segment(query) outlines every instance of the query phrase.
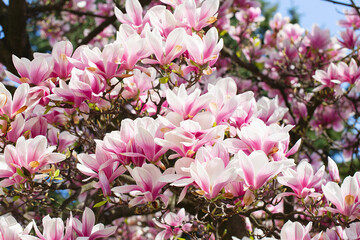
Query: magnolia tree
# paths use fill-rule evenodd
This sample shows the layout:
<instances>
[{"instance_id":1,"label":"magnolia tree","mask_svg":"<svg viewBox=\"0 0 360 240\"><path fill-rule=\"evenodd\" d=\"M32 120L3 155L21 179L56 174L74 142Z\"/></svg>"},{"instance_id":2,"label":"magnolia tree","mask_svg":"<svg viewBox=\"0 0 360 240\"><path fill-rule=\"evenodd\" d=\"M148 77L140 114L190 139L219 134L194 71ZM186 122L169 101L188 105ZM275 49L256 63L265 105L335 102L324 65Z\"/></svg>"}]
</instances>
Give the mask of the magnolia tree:
<instances>
[{"instance_id":1,"label":"magnolia tree","mask_svg":"<svg viewBox=\"0 0 360 240\"><path fill-rule=\"evenodd\" d=\"M360 129L358 120L360 116L360 59L358 55L360 20L359 8L351 1L340 23L344 30L332 38L329 31L314 25L311 30L306 30L277 13L269 22L266 33L259 30L265 19L261 13L261 3L251 0L173 0L149 1L127 0L123 3L91 0L31 1L12 0L7 4L0 2L2 12L30 23L29 16L52 46L51 52L27 55L23 47L29 43L29 36L20 31L15 35L10 21L2 23L4 35L0 42L1 61L6 67L3 78L8 80L0 85L0 239L12 240L137 239L360 239L360 233L360 151ZM85 37L69 41L74 26L83 26ZM22 52L9 58L11 50ZM10 41L19 35L23 37L16 42ZM9 85L9 80L17 83L14 88Z\"/></svg>"}]
</instances>

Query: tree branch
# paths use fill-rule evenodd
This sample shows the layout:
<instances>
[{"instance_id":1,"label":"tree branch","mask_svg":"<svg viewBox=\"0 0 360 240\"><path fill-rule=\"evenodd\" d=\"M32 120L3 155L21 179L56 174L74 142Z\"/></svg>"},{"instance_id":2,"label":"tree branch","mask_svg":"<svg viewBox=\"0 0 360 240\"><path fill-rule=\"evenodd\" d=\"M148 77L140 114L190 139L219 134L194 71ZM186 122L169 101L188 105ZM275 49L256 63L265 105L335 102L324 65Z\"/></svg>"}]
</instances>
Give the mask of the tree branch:
<instances>
[{"instance_id":1,"label":"tree branch","mask_svg":"<svg viewBox=\"0 0 360 240\"><path fill-rule=\"evenodd\" d=\"M360 9L360 7L359 7L355 5L345 3L333 0L321 0L327 2L328 2L339 5L350 7L357 9Z\"/></svg>"},{"instance_id":2,"label":"tree branch","mask_svg":"<svg viewBox=\"0 0 360 240\"><path fill-rule=\"evenodd\" d=\"M116 20L116 16L114 15L107 19L102 23L94 29L85 37L83 39L78 45L77 47L81 45L84 45L88 43L99 34L107 27L112 24Z\"/></svg>"}]
</instances>

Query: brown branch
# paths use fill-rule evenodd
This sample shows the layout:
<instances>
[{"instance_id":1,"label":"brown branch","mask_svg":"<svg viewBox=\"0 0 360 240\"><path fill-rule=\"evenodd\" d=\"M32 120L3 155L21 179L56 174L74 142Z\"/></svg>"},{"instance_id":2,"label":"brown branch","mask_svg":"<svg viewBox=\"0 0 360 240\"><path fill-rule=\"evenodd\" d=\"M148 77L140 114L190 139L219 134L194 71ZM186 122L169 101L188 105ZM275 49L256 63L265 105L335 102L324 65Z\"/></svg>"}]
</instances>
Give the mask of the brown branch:
<instances>
[{"instance_id":1,"label":"brown branch","mask_svg":"<svg viewBox=\"0 0 360 240\"><path fill-rule=\"evenodd\" d=\"M333 0L323 0L321 1L329 2L334 4L339 5L350 7L357 9L360 9L360 7L359 7L355 5L345 3Z\"/></svg>"},{"instance_id":2,"label":"brown branch","mask_svg":"<svg viewBox=\"0 0 360 240\"><path fill-rule=\"evenodd\" d=\"M28 13L33 15L45 12L60 10L61 10L64 5L69 1L67 0L62 0L54 4L40 5L35 6L31 7L29 7L28 12Z\"/></svg>"},{"instance_id":3,"label":"brown branch","mask_svg":"<svg viewBox=\"0 0 360 240\"><path fill-rule=\"evenodd\" d=\"M88 43L92 40L99 34L107 27L115 22L116 18L115 14L107 19L102 23L94 29L85 37L82 40L78 45L78 46L87 44Z\"/></svg>"},{"instance_id":4,"label":"brown branch","mask_svg":"<svg viewBox=\"0 0 360 240\"><path fill-rule=\"evenodd\" d=\"M28 35L26 28L27 24L27 2L24 0L11 0L7 9L1 8L0 24L3 28L4 38L0 42L0 62L6 66L9 71L16 72L12 62L12 54L13 54L19 57L25 57L31 59L32 57L32 51Z\"/></svg>"}]
</instances>

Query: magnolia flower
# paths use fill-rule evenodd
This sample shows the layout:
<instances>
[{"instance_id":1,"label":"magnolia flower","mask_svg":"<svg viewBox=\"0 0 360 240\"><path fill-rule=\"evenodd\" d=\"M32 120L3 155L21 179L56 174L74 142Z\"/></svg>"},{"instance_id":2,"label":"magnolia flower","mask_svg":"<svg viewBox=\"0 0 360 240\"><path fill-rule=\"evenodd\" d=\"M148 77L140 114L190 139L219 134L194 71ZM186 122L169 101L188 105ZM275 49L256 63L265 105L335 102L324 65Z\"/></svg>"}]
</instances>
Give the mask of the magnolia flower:
<instances>
[{"instance_id":1,"label":"magnolia flower","mask_svg":"<svg viewBox=\"0 0 360 240\"><path fill-rule=\"evenodd\" d=\"M30 231L31 229L31 225L29 225L23 230L22 226L18 223L14 217L10 215L2 215L4 216L0 216L0 239L3 240L15 240L28 239L26 238L25 238Z\"/></svg>"},{"instance_id":2,"label":"magnolia flower","mask_svg":"<svg viewBox=\"0 0 360 240\"><path fill-rule=\"evenodd\" d=\"M341 39L337 39L340 44L344 47L349 49L353 49L358 46L359 42L359 35L356 35L356 34L352 28L346 28L346 30L340 32Z\"/></svg>"},{"instance_id":3,"label":"magnolia flower","mask_svg":"<svg viewBox=\"0 0 360 240\"><path fill-rule=\"evenodd\" d=\"M26 181L25 175L29 178L33 178L35 173L41 172L41 168L42 169L50 164L54 164L62 161L65 159L65 155L58 153L52 153L56 148L55 146L47 147L47 140L45 136L40 135L34 138L26 140L23 136L18 139L16 143L16 147L8 144L5 148L4 155L0 156L0 178L6 178L0 182L0 186L5 187L10 186L14 184L19 184ZM19 170L24 175L19 175Z\"/></svg>"},{"instance_id":4,"label":"magnolia flower","mask_svg":"<svg viewBox=\"0 0 360 240\"><path fill-rule=\"evenodd\" d=\"M208 105L208 110L214 115L216 119L216 123L218 124L223 121L225 122L231 117L242 102L242 100L246 94L249 98L253 98L253 94L249 92L238 95L236 95L237 87L235 81L231 78L224 78L220 80L214 85L208 84L208 91L211 96L209 99L210 103Z\"/></svg>"},{"instance_id":5,"label":"magnolia flower","mask_svg":"<svg viewBox=\"0 0 360 240\"><path fill-rule=\"evenodd\" d=\"M33 238L31 239L50 240L70 240L72 235L73 235L72 222L68 220L65 228L64 223L61 218L52 218L48 215L42 219L43 230L42 234L36 225L35 220L33 223L36 235L40 238ZM64 231L65 229L65 233L64 235Z\"/></svg>"},{"instance_id":6,"label":"magnolia flower","mask_svg":"<svg viewBox=\"0 0 360 240\"><path fill-rule=\"evenodd\" d=\"M345 234L345 231L339 226L338 226L333 229L327 229L322 235L322 239L325 240L339 240L348 239L348 240L352 239L354 240L359 238L355 237L357 238L350 238L346 237L349 236L346 232L346 236ZM356 230L351 228L352 225L351 223L350 228L351 230ZM353 231L355 232L357 231Z\"/></svg>"},{"instance_id":7,"label":"magnolia flower","mask_svg":"<svg viewBox=\"0 0 360 240\"><path fill-rule=\"evenodd\" d=\"M349 228L346 228L345 230L346 236L347 236L349 240L356 240L360 238L360 224L359 222L355 222L350 224Z\"/></svg>"},{"instance_id":8,"label":"magnolia flower","mask_svg":"<svg viewBox=\"0 0 360 240\"><path fill-rule=\"evenodd\" d=\"M344 215L352 219L357 218L360 214L360 208L359 203L360 205L359 196L359 185L354 177L348 176L344 180L340 188L336 182L329 182L324 186L323 184L322 189L326 199L333 204L337 208L327 207L327 210L334 213L339 213Z\"/></svg>"},{"instance_id":9,"label":"magnolia flower","mask_svg":"<svg viewBox=\"0 0 360 240\"><path fill-rule=\"evenodd\" d=\"M123 55L124 49L118 41L114 42L115 43L108 44L104 47L102 51L98 48L91 49L87 46L79 46L74 53L72 58L68 57L68 60L76 67L81 70L85 70L86 69L101 76L105 79L109 80L114 77L121 76L122 71L119 67Z\"/></svg>"},{"instance_id":10,"label":"magnolia flower","mask_svg":"<svg viewBox=\"0 0 360 240\"><path fill-rule=\"evenodd\" d=\"M203 65L208 64L211 66L215 63L218 58L220 50L223 48L223 38L218 43L218 33L216 28L212 27L201 39L197 34L193 34L192 36L188 35L185 41L186 48L189 54L189 58L194 62L199 65Z\"/></svg>"},{"instance_id":11,"label":"magnolia flower","mask_svg":"<svg viewBox=\"0 0 360 240\"><path fill-rule=\"evenodd\" d=\"M181 24L175 17L173 13L166 8L167 7L162 5L158 5L149 9L146 14L150 22L151 26L152 26L160 32L161 36L166 37L175 29ZM182 28L177 28L180 29L184 29ZM173 1L175 0L170 0Z\"/></svg>"},{"instance_id":12,"label":"magnolia flower","mask_svg":"<svg viewBox=\"0 0 360 240\"><path fill-rule=\"evenodd\" d=\"M168 202L168 198L165 194L160 194L161 189L166 185L166 182L159 181L160 177L168 174L173 173L173 169L169 168L162 174L159 168L152 164L145 164L141 167L136 167L133 169L127 167L128 171L135 181L137 185L125 185L112 188L113 192L122 194L123 193L128 193L135 197L127 203L130 207L149 202L154 202L159 197L166 206Z\"/></svg>"},{"instance_id":13,"label":"magnolia flower","mask_svg":"<svg viewBox=\"0 0 360 240\"><path fill-rule=\"evenodd\" d=\"M155 240L173 239L177 239L182 233L184 231L190 231L191 229L191 223L185 223L189 221L189 219L185 214L185 209L183 208L178 211L178 213L169 212L161 219L162 221L160 222L153 218L153 222L159 227L165 229L157 234Z\"/></svg>"},{"instance_id":14,"label":"magnolia flower","mask_svg":"<svg viewBox=\"0 0 360 240\"><path fill-rule=\"evenodd\" d=\"M355 84L359 82L360 78L360 70L358 66L357 65L356 61L352 58L349 65L343 62L339 62L337 66L339 73L339 74L344 81L349 83L351 84Z\"/></svg>"},{"instance_id":15,"label":"magnolia flower","mask_svg":"<svg viewBox=\"0 0 360 240\"><path fill-rule=\"evenodd\" d=\"M71 56L73 52L73 47L70 41L61 41L56 43L53 47L52 54L53 61L54 63L52 72L49 77L58 77L65 80L66 79L71 76L70 75L71 71L72 70L74 66L70 63L68 57L72 57Z\"/></svg>"},{"instance_id":16,"label":"magnolia flower","mask_svg":"<svg viewBox=\"0 0 360 240\"><path fill-rule=\"evenodd\" d=\"M322 176L323 178L325 166L322 166L315 174L311 164L305 161L301 161L297 166L296 170L290 169L292 168L286 169L282 172L283 175L278 177L277 179L280 184L290 187L295 193L286 192L281 194L281 196L285 196L294 195L300 198L305 198L308 196L316 196L314 192L319 189L323 181Z\"/></svg>"},{"instance_id":17,"label":"magnolia flower","mask_svg":"<svg viewBox=\"0 0 360 240\"><path fill-rule=\"evenodd\" d=\"M166 98L170 109L175 112L182 116L184 120L189 118L191 119L201 110L207 105L209 100L210 96L206 95L200 95L201 93L200 89L195 89L192 93L188 94L185 88L185 84L181 84L176 93L170 89L166 90Z\"/></svg>"},{"instance_id":18,"label":"magnolia flower","mask_svg":"<svg viewBox=\"0 0 360 240\"><path fill-rule=\"evenodd\" d=\"M218 12L219 4L219 0L207 0L203 1L200 7L197 7L195 0L184 0L182 5L178 6L175 11L175 16L181 15L189 28L196 30L194 31L199 31L203 28L209 25L217 20L216 15L217 10Z\"/></svg>"},{"instance_id":19,"label":"magnolia flower","mask_svg":"<svg viewBox=\"0 0 360 240\"><path fill-rule=\"evenodd\" d=\"M321 49L326 49L326 48L331 42L330 35L330 31L327 29L321 30L315 23L312 27L311 33L310 33L305 37L308 38L304 41L308 41L311 48L320 50Z\"/></svg>"},{"instance_id":20,"label":"magnolia flower","mask_svg":"<svg viewBox=\"0 0 360 240\"><path fill-rule=\"evenodd\" d=\"M82 218L82 222L79 220L75 218L71 218L70 222L71 221L73 221L73 227L74 231L78 234L79 237L77 239L85 240L89 240L100 239L106 238L114 234L117 228L116 226L105 228L103 224L100 223L95 225L95 215L91 209L87 207L86 207L83 213Z\"/></svg>"},{"instance_id":21,"label":"magnolia flower","mask_svg":"<svg viewBox=\"0 0 360 240\"><path fill-rule=\"evenodd\" d=\"M226 166L223 160L216 157L205 162L201 162L196 160L190 166L190 174L191 176L202 191L204 191L205 198L211 199L215 198L224 187L230 182L236 178L236 173L235 175L236 170L234 165L230 164Z\"/></svg>"},{"instance_id":22,"label":"magnolia flower","mask_svg":"<svg viewBox=\"0 0 360 240\"><path fill-rule=\"evenodd\" d=\"M315 88L313 91L319 91L325 88L326 87L332 88L339 94L341 93L340 84L342 83L342 79L341 75L340 75L337 67L335 64L331 63L327 70L328 71L320 70L316 70L315 75L313 75L313 78L317 81L321 83L321 85Z\"/></svg>"},{"instance_id":23,"label":"magnolia flower","mask_svg":"<svg viewBox=\"0 0 360 240\"><path fill-rule=\"evenodd\" d=\"M110 185L115 179L126 171L123 166L119 166L119 162L112 158L110 153L103 149L103 142L97 142L96 150L95 154L79 154L78 159L80 163L77 164L77 168L84 174L91 177L88 179L94 178L99 179L99 182L94 185L95 187L99 188L101 187L104 195L107 196L111 195Z\"/></svg>"},{"instance_id":24,"label":"magnolia flower","mask_svg":"<svg viewBox=\"0 0 360 240\"><path fill-rule=\"evenodd\" d=\"M312 222L309 222L306 227L305 227L298 222L293 222L289 220L284 225L281 230L280 235L282 240L288 240L286 239L297 240L310 240L310 235L309 233L311 229L312 225ZM318 235L314 236L311 240L317 240L321 237L319 233Z\"/></svg>"},{"instance_id":25,"label":"magnolia flower","mask_svg":"<svg viewBox=\"0 0 360 240\"><path fill-rule=\"evenodd\" d=\"M270 99L266 97L262 97L261 99L257 101L257 106L258 110L255 115L260 119L264 121L267 125L269 125L273 123L277 123L278 121L282 120L284 116L288 111L288 109L284 107L280 107L279 105L278 96L276 95L275 99Z\"/></svg>"},{"instance_id":26,"label":"magnolia flower","mask_svg":"<svg viewBox=\"0 0 360 240\"><path fill-rule=\"evenodd\" d=\"M21 77L19 78L13 74L6 70L5 71L7 75L11 80L16 82L20 84L23 83L27 83L31 84L38 85L42 83L49 78L53 68L53 64L50 60L50 58L48 58L43 55L39 55L35 57L32 61L26 58L22 58L20 59L14 55L13 55L12 59L15 67Z\"/></svg>"},{"instance_id":27,"label":"magnolia flower","mask_svg":"<svg viewBox=\"0 0 360 240\"><path fill-rule=\"evenodd\" d=\"M159 121L148 117L143 118L139 118L133 121L129 119L126 119L121 122L121 127L120 131L114 131L106 135L103 142L103 146L104 150L113 153L116 159L125 165L133 163L137 166L142 166L145 160L145 159L156 164L161 165L159 158L168 150L155 142L155 138L163 138L163 134L161 130Z\"/></svg>"},{"instance_id":28,"label":"magnolia flower","mask_svg":"<svg viewBox=\"0 0 360 240\"><path fill-rule=\"evenodd\" d=\"M290 18L286 16L287 17L282 17L281 13L276 13L274 17L269 21L269 25L273 31L279 30L285 25L290 22Z\"/></svg>"},{"instance_id":29,"label":"magnolia flower","mask_svg":"<svg viewBox=\"0 0 360 240\"><path fill-rule=\"evenodd\" d=\"M140 33L144 25L147 20L143 18L143 9L139 1L137 0L126 0L125 5L125 9L127 14L121 13L123 12L116 7L115 8L115 14L117 18L121 23L125 23L129 25Z\"/></svg>"},{"instance_id":30,"label":"magnolia flower","mask_svg":"<svg viewBox=\"0 0 360 240\"><path fill-rule=\"evenodd\" d=\"M16 90L13 96L11 94L1 82L0 83L0 115L2 115L6 114L9 118L13 118L17 115L25 111L36 103L29 103L27 100L27 96L29 92L30 87L27 83L23 84L20 85Z\"/></svg>"},{"instance_id":31,"label":"magnolia flower","mask_svg":"<svg viewBox=\"0 0 360 240\"><path fill-rule=\"evenodd\" d=\"M104 84L104 80L102 77L87 70L84 71L74 68L71 73L71 79L70 77L69 87L75 96L86 99L93 103L101 103L102 99L101 98L104 92L106 85Z\"/></svg>"},{"instance_id":32,"label":"magnolia flower","mask_svg":"<svg viewBox=\"0 0 360 240\"><path fill-rule=\"evenodd\" d=\"M235 158L231 161L235 161L238 166L237 172L244 180L248 188L253 189L258 189L262 187L268 181L274 177L278 174L283 170L294 165L293 160L289 159L280 161L274 161L270 162L267 156L264 152L260 150L252 152L248 157L244 152L240 150L234 157Z\"/></svg>"},{"instance_id":33,"label":"magnolia flower","mask_svg":"<svg viewBox=\"0 0 360 240\"><path fill-rule=\"evenodd\" d=\"M335 182L340 182L339 170L337 165L329 156L328 158L328 169L331 180Z\"/></svg>"},{"instance_id":34,"label":"magnolia flower","mask_svg":"<svg viewBox=\"0 0 360 240\"><path fill-rule=\"evenodd\" d=\"M150 64L158 64L163 65L170 64L174 59L178 57L186 50L183 46L183 42L186 35L185 29L181 28L176 28L166 37L166 41L164 42L162 37L157 29L154 29L153 32L146 32L146 38L151 49L155 56L157 60L147 59L142 61L143 63Z\"/></svg>"},{"instance_id":35,"label":"magnolia flower","mask_svg":"<svg viewBox=\"0 0 360 240\"><path fill-rule=\"evenodd\" d=\"M300 140L288 151L289 146L290 138L289 132L293 126L292 125L280 126L278 124L274 123L268 126L261 120L256 118L248 125L243 127L239 130L236 131L240 139L234 138L225 139L225 143L231 153L236 153L240 150L244 151L247 155L254 151L261 150L266 153L266 155L270 157L276 161L284 160L296 152L300 145Z\"/></svg>"},{"instance_id":36,"label":"magnolia flower","mask_svg":"<svg viewBox=\"0 0 360 240\"><path fill-rule=\"evenodd\" d=\"M170 149L178 153L170 156L172 159L178 156L187 157L192 157L196 152L199 148L206 144L214 143L214 142L222 140L224 136L224 132L227 126L223 125L220 125L209 129L203 130L201 126L198 122L191 120L187 120L181 122L179 127L172 129L165 133L163 139L159 138L155 138L155 143L161 146L165 149Z\"/></svg>"}]
</instances>

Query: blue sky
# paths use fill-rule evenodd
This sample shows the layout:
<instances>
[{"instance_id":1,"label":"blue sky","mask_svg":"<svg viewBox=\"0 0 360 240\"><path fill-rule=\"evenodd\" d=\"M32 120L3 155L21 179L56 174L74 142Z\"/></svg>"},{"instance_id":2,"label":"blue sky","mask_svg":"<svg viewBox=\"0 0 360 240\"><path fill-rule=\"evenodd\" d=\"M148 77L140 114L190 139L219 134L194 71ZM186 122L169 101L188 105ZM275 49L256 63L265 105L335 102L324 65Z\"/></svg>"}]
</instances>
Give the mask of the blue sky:
<instances>
[{"instance_id":1,"label":"blue sky","mask_svg":"<svg viewBox=\"0 0 360 240\"><path fill-rule=\"evenodd\" d=\"M343 18L342 14L345 7L320 0L268 0L269 2L274 3L279 3L279 11L284 15L288 15L287 11L290 7L294 6L298 7L298 11L301 15L300 22L301 26L307 29L311 29L312 24L316 23L322 28L329 28L331 32L331 35L337 34L341 29L337 24L338 20Z\"/></svg>"}]
</instances>

